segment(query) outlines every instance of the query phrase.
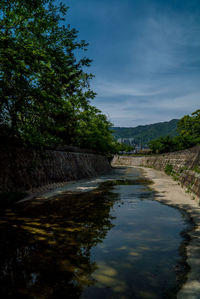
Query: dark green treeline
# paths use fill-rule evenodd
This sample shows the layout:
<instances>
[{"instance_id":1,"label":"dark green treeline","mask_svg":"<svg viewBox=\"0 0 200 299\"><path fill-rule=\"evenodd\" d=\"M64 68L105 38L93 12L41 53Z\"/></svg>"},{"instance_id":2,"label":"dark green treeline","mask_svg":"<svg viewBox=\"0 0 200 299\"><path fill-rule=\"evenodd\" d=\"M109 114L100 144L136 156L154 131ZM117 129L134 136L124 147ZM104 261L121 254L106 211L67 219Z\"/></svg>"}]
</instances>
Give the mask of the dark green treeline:
<instances>
[{"instance_id":1,"label":"dark green treeline","mask_svg":"<svg viewBox=\"0 0 200 299\"><path fill-rule=\"evenodd\" d=\"M93 76L85 71L86 67L90 66L91 60L85 57L78 59L75 54L79 51L85 51L87 47L86 41L78 41L76 29L63 25L63 21L67 14L68 9L62 4L55 6L53 0L1 0L0 5L0 122L0 133L1 143L5 146L22 146L36 148L47 148L62 144L73 145L106 153L116 152L117 145L110 131L111 124L101 112L90 104L90 100L94 98L95 94L90 88L90 80Z\"/></svg>"},{"instance_id":2,"label":"dark green treeline","mask_svg":"<svg viewBox=\"0 0 200 299\"><path fill-rule=\"evenodd\" d=\"M186 149L200 143L200 110L197 110L190 115L186 115L179 120L178 123L178 132L179 132L178 136L172 137L171 136L161 137L150 142L149 146L153 153L163 153Z\"/></svg>"}]
</instances>

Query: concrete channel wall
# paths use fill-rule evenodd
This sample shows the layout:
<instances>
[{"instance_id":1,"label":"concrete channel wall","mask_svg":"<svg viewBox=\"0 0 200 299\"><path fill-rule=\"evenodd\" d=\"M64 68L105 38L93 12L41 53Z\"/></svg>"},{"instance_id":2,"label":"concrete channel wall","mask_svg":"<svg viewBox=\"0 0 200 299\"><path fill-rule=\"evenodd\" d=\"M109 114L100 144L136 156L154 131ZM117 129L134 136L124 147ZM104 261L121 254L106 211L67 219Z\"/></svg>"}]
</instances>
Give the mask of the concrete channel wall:
<instances>
[{"instance_id":1,"label":"concrete channel wall","mask_svg":"<svg viewBox=\"0 0 200 299\"><path fill-rule=\"evenodd\" d=\"M171 165L172 171L172 176L180 182L182 186L187 188L187 191L192 193L200 199L200 147L199 145L192 148L186 150L169 153L156 155L146 156L115 156L112 161L112 166L141 166L150 167L159 170L164 171L167 166Z\"/></svg>"},{"instance_id":2,"label":"concrete channel wall","mask_svg":"<svg viewBox=\"0 0 200 299\"><path fill-rule=\"evenodd\" d=\"M81 152L52 151L54 150L43 151L43 153L34 151L28 151L24 149L16 149L12 151L0 150L0 192L11 191L27 191L50 184L58 183L85 178L92 177L106 173L112 169L106 157L99 154Z\"/></svg>"}]
</instances>

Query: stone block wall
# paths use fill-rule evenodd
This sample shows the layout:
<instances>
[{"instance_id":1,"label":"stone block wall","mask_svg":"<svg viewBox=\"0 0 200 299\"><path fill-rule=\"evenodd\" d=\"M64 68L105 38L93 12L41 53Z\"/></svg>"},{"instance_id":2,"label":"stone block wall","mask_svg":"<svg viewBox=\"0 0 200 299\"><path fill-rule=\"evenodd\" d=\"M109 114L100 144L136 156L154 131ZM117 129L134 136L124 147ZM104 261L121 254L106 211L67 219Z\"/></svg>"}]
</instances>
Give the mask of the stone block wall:
<instances>
[{"instance_id":1,"label":"stone block wall","mask_svg":"<svg viewBox=\"0 0 200 299\"><path fill-rule=\"evenodd\" d=\"M180 182L182 186L187 188L187 190L193 193L200 198L200 147L199 145L192 148L186 150L169 153L156 155L146 156L115 156L112 161L112 166L141 166L150 167L159 170L164 171L167 165L172 165L173 173L176 179Z\"/></svg>"},{"instance_id":2,"label":"stone block wall","mask_svg":"<svg viewBox=\"0 0 200 299\"><path fill-rule=\"evenodd\" d=\"M43 186L51 184L95 176L103 174L111 170L111 167L106 157L96 154L91 153L52 151L54 150L45 151L41 153L34 151L28 151L24 149L15 149L17 150L10 151L0 150L0 192L9 191L26 191Z\"/></svg>"}]
</instances>

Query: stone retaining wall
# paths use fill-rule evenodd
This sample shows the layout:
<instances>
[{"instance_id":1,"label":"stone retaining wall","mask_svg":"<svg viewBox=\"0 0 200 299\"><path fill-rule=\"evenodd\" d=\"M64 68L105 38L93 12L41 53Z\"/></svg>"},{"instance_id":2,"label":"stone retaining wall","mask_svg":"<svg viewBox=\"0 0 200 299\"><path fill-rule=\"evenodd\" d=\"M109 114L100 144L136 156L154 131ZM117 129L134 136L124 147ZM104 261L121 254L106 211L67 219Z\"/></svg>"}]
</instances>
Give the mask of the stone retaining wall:
<instances>
[{"instance_id":1,"label":"stone retaining wall","mask_svg":"<svg viewBox=\"0 0 200 299\"><path fill-rule=\"evenodd\" d=\"M167 165L171 165L173 170L172 174L173 174L174 178L180 181L181 185L187 188L187 190L195 194L199 199L200 197L200 146L196 146L186 150L169 153L157 155L136 157L126 156L115 156L112 161L112 166L140 166L151 167L158 170L164 171Z\"/></svg>"},{"instance_id":2,"label":"stone retaining wall","mask_svg":"<svg viewBox=\"0 0 200 299\"><path fill-rule=\"evenodd\" d=\"M111 167L106 157L97 154L87 153L82 153L55 151L45 151L41 153L35 151L29 152L23 149L19 149L12 151L0 150L0 192L9 191L26 191L43 186L51 184L95 176L103 174L111 170Z\"/></svg>"}]
</instances>

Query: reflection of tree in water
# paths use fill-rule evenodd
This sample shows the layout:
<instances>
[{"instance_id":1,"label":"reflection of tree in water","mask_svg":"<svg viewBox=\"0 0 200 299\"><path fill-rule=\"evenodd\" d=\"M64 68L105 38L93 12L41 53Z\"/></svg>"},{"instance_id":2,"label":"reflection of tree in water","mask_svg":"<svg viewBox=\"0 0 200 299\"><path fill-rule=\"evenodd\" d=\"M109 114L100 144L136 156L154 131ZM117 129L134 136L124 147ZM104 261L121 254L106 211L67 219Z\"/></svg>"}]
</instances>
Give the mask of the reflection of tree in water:
<instances>
[{"instance_id":1,"label":"reflection of tree in water","mask_svg":"<svg viewBox=\"0 0 200 299\"><path fill-rule=\"evenodd\" d=\"M90 249L105 238L108 230L112 228L112 218L110 214L110 209L118 198L118 195L103 188L100 190L78 195L63 196L39 205L36 200L32 206L25 204L20 207L15 208L15 211L7 210L1 221L0 238L1 243L0 248L0 270L1 298L79 298L84 288L94 283L91 278L91 274L96 268L95 263L90 263Z\"/></svg>"}]
</instances>

